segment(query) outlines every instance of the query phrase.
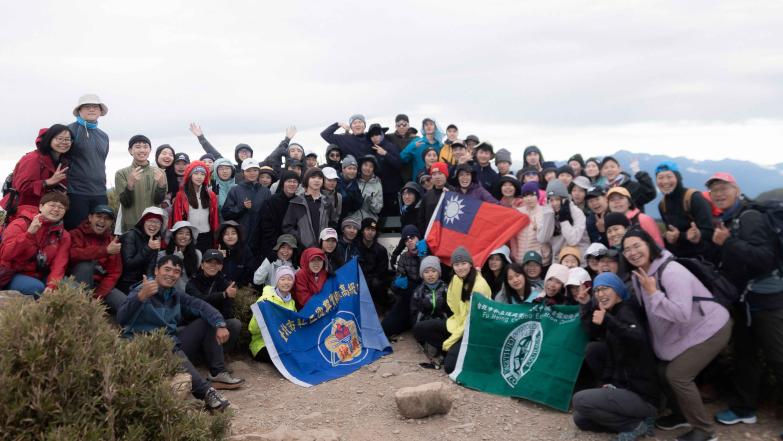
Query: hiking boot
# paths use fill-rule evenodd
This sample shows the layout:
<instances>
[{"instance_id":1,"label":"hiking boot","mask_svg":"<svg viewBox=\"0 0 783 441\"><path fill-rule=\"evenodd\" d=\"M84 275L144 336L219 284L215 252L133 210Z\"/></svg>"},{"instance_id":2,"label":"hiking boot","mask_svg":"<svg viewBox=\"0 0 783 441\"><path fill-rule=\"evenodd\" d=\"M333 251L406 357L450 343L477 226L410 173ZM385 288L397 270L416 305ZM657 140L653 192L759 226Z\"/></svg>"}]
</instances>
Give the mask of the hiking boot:
<instances>
[{"instance_id":1,"label":"hiking boot","mask_svg":"<svg viewBox=\"0 0 783 441\"><path fill-rule=\"evenodd\" d=\"M222 411L230 405L229 401L224 398L213 388L209 388L206 393L204 399L206 409L212 412L217 411Z\"/></svg>"},{"instance_id":2,"label":"hiking boot","mask_svg":"<svg viewBox=\"0 0 783 441\"><path fill-rule=\"evenodd\" d=\"M650 428L648 425L647 418L638 424L633 430L626 432L622 432L617 435L616 441L635 441L641 437L647 435Z\"/></svg>"},{"instance_id":3,"label":"hiking boot","mask_svg":"<svg viewBox=\"0 0 783 441\"><path fill-rule=\"evenodd\" d=\"M682 415L672 414L667 416L663 417L657 419L655 424L657 428L668 431L677 429L682 428L690 427L690 425L685 419Z\"/></svg>"},{"instance_id":4,"label":"hiking boot","mask_svg":"<svg viewBox=\"0 0 783 441\"><path fill-rule=\"evenodd\" d=\"M693 429L685 434L680 436L676 438L676 441L716 441L718 440L717 436L712 433L704 431L700 429Z\"/></svg>"},{"instance_id":5,"label":"hiking boot","mask_svg":"<svg viewBox=\"0 0 783 441\"><path fill-rule=\"evenodd\" d=\"M746 413L742 412L736 412L729 408L718 412L715 416L716 421L722 424L727 425L733 425L739 423L750 424L754 424L757 422L757 418L755 414L751 412Z\"/></svg>"},{"instance_id":6,"label":"hiking boot","mask_svg":"<svg viewBox=\"0 0 783 441\"><path fill-rule=\"evenodd\" d=\"M213 383L213 388L221 390L231 390L241 388L244 382L244 379L233 377L226 370L214 376L210 375L206 376L208 380Z\"/></svg>"}]
</instances>

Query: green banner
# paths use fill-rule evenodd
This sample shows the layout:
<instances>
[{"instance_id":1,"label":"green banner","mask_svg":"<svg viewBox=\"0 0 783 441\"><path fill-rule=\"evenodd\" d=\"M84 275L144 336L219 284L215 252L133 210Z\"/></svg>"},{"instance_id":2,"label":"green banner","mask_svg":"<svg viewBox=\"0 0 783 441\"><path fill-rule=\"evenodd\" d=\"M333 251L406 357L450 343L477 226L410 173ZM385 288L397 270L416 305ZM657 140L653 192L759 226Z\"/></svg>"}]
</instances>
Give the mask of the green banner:
<instances>
[{"instance_id":1,"label":"green banner","mask_svg":"<svg viewBox=\"0 0 783 441\"><path fill-rule=\"evenodd\" d=\"M474 294L455 371L449 376L456 382L467 387L500 395L524 398L563 411L568 411L574 385L582 363L588 339L580 324L578 306L561 306L549 307L529 304L513 305L499 303Z\"/></svg>"}]
</instances>

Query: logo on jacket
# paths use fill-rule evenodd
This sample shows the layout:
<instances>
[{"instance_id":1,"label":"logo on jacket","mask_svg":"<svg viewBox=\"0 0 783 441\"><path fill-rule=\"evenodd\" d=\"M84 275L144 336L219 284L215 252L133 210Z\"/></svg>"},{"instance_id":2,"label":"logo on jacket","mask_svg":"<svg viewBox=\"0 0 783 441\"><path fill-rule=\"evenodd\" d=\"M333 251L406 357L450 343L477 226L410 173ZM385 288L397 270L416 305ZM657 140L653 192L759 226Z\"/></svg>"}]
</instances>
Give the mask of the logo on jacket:
<instances>
[{"instance_id":1,"label":"logo on jacket","mask_svg":"<svg viewBox=\"0 0 783 441\"><path fill-rule=\"evenodd\" d=\"M353 314L346 311L339 311L336 316L328 325L324 327L319 337L319 341L323 341L323 345L319 345L319 350L323 358L334 367L343 364L353 364L362 360L367 354L362 345L361 337L359 334L359 329ZM323 351L324 346L328 352ZM322 338L326 335L325 339Z\"/></svg>"},{"instance_id":2,"label":"logo on jacket","mask_svg":"<svg viewBox=\"0 0 783 441\"><path fill-rule=\"evenodd\" d=\"M543 336L543 330L540 323L535 321L529 321L517 327L508 335L503 344L501 354L501 374L506 382L512 387L515 387L519 380L527 374L535 363L540 353Z\"/></svg>"}]
</instances>

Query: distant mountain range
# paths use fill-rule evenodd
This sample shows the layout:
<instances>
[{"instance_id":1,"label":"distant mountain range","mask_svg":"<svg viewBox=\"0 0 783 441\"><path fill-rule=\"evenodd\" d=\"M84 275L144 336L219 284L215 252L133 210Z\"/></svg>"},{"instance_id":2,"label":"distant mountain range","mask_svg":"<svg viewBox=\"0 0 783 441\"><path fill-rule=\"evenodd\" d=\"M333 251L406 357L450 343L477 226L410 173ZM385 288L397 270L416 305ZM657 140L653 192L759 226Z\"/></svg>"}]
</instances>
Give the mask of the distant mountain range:
<instances>
[{"instance_id":1,"label":"distant mountain range","mask_svg":"<svg viewBox=\"0 0 783 441\"><path fill-rule=\"evenodd\" d=\"M634 160L638 160L640 169L646 171L652 175L657 165L664 161L674 161L679 167L686 187L704 190L704 183L712 174L718 171L730 172L735 178L745 194L752 198L756 198L762 193L783 188L783 162L772 166L764 166L748 161L730 159L701 161L683 157L675 157L645 153L637 153L621 150L611 155L619 161L625 171L631 174L630 163ZM647 213L656 218L659 217L657 206L661 194L654 201L646 206ZM521 161L515 161L515 171L522 167ZM557 161L558 165L563 165L565 160Z\"/></svg>"}]
</instances>

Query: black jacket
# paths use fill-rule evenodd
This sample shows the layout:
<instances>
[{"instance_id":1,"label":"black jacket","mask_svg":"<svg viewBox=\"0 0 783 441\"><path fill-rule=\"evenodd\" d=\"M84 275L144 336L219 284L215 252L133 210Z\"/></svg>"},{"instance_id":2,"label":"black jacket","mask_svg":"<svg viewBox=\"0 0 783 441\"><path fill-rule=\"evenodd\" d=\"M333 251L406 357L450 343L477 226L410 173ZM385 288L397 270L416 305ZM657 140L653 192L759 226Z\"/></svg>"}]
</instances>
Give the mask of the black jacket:
<instances>
[{"instance_id":1,"label":"black jacket","mask_svg":"<svg viewBox=\"0 0 783 441\"><path fill-rule=\"evenodd\" d=\"M148 247L149 237L137 226L126 232L122 235L121 240L122 245L121 252L123 267L122 275L117 283L116 288L125 293L129 293L131 287L141 282L143 275L149 275L153 274L158 255L158 251Z\"/></svg>"},{"instance_id":2,"label":"black jacket","mask_svg":"<svg viewBox=\"0 0 783 441\"><path fill-rule=\"evenodd\" d=\"M731 230L731 235L718 250L720 262L719 266L723 274L742 292L750 280L768 275L778 267L781 256L778 248L779 240L775 233L768 224L764 214L759 211L750 208L748 200L743 200L738 211L723 223ZM760 294L748 293L746 300L752 309L774 309L783 308L783 293L777 294Z\"/></svg>"},{"instance_id":3,"label":"black jacket","mask_svg":"<svg viewBox=\"0 0 783 441\"><path fill-rule=\"evenodd\" d=\"M689 212L685 210L684 201L687 190L679 183L673 192L663 197L662 202L664 209L660 212L662 220L667 227L671 225L677 228L680 233L678 241L674 244L665 241L666 248L679 257L692 257L703 256L711 260L714 253L712 238L714 231L711 208L710 204L699 191L694 191L690 200ZM701 239L699 243L695 244L688 241L686 233L692 221L696 224L701 233Z\"/></svg>"},{"instance_id":4,"label":"black jacket","mask_svg":"<svg viewBox=\"0 0 783 441\"><path fill-rule=\"evenodd\" d=\"M357 246L359 253L359 262L364 274L367 279L379 278L381 279L389 275L388 267L389 263L389 259L387 249L374 240L368 248L362 240L357 237Z\"/></svg>"},{"instance_id":5,"label":"black jacket","mask_svg":"<svg viewBox=\"0 0 783 441\"><path fill-rule=\"evenodd\" d=\"M261 210L265 202L271 195L270 190L258 183L253 183L244 181L231 189L221 211L222 215L225 220L233 220L239 223L245 235L245 240L249 243L253 243L255 230L261 216ZM245 207L244 202L247 198L253 203L250 209Z\"/></svg>"},{"instance_id":6,"label":"black jacket","mask_svg":"<svg viewBox=\"0 0 783 441\"><path fill-rule=\"evenodd\" d=\"M418 225L427 226L437 206L444 189L439 190L433 187L433 188L425 193L422 198L421 206L419 210L419 220ZM424 234L423 230L421 234Z\"/></svg>"},{"instance_id":7,"label":"black jacket","mask_svg":"<svg viewBox=\"0 0 783 441\"><path fill-rule=\"evenodd\" d=\"M655 406L659 405L659 392L657 368L657 362L646 329L643 312L636 302L632 300L617 303L604 317L604 321L600 328L604 328L604 335L608 350L608 356L602 377L603 383L630 390L636 393L646 401Z\"/></svg>"},{"instance_id":8,"label":"black jacket","mask_svg":"<svg viewBox=\"0 0 783 441\"><path fill-rule=\"evenodd\" d=\"M640 209L644 213L646 204L654 200L657 195L657 190L649 174L644 171L640 171L635 174L636 181L632 180L630 176L624 172L620 173L623 177L622 181L620 185L628 190L631 195L635 207Z\"/></svg>"},{"instance_id":9,"label":"black jacket","mask_svg":"<svg viewBox=\"0 0 783 441\"><path fill-rule=\"evenodd\" d=\"M225 291L231 283L222 271L213 277L209 277L200 269L196 276L190 279L186 286L186 293L191 296L204 300L220 312L223 317L227 319L234 317L234 299L225 296Z\"/></svg>"},{"instance_id":10,"label":"black jacket","mask_svg":"<svg viewBox=\"0 0 783 441\"><path fill-rule=\"evenodd\" d=\"M423 283L414 289L411 299L411 316L416 322L428 319L446 319L451 313L446 301L447 293L447 286L444 282L439 280L434 290L430 289Z\"/></svg>"},{"instance_id":11,"label":"black jacket","mask_svg":"<svg viewBox=\"0 0 783 441\"><path fill-rule=\"evenodd\" d=\"M283 233L282 228L283 220L288 209L290 201L296 196L288 197L282 190L283 185L279 185L277 192L265 201L261 211L260 221L257 225L251 245L251 249L253 254L260 264L266 257L272 261L277 260L277 254L273 249L279 236Z\"/></svg>"}]
</instances>

